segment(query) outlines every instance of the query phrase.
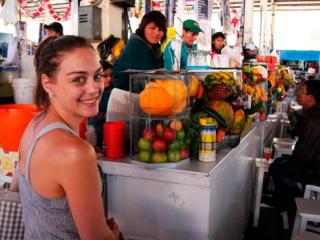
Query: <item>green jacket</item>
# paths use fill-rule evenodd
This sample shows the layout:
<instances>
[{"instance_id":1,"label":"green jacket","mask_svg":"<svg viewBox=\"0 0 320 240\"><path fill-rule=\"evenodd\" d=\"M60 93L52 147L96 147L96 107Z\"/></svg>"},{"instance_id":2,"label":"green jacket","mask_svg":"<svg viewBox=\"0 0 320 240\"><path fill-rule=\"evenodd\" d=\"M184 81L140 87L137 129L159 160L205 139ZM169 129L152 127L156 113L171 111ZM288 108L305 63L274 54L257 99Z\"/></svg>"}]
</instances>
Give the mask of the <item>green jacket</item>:
<instances>
[{"instance_id":1,"label":"green jacket","mask_svg":"<svg viewBox=\"0 0 320 240\"><path fill-rule=\"evenodd\" d=\"M113 67L113 78L112 82L114 88L119 88L125 90L129 90L129 74L121 72L127 69L146 70L156 69L163 68L164 64L163 60L163 56L161 52L160 45L152 48L146 43L146 41L136 34L132 34L130 39L127 44L119 59L115 63Z\"/></svg>"}]
</instances>

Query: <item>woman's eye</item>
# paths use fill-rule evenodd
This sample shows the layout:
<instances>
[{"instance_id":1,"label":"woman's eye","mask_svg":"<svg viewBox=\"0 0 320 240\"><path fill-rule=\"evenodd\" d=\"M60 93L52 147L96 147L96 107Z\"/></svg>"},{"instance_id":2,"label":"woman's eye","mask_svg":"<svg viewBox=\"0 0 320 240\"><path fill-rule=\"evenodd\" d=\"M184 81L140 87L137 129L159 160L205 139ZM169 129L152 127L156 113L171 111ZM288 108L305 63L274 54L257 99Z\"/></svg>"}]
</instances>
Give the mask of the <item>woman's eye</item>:
<instances>
[{"instance_id":1,"label":"woman's eye","mask_svg":"<svg viewBox=\"0 0 320 240\"><path fill-rule=\"evenodd\" d=\"M104 76L105 78L105 75L101 73L99 73L95 75L94 78L96 81L100 81Z\"/></svg>"},{"instance_id":2,"label":"woman's eye","mask_svg":"<svg viewBox=\"0 0 320 240\"><path fill-rule=\"evenodd\" d=\"M81 76L74 78L73 82L80 83L81 83L81 84L85 82L85 77Z\"/></svg>"}]
</instances>

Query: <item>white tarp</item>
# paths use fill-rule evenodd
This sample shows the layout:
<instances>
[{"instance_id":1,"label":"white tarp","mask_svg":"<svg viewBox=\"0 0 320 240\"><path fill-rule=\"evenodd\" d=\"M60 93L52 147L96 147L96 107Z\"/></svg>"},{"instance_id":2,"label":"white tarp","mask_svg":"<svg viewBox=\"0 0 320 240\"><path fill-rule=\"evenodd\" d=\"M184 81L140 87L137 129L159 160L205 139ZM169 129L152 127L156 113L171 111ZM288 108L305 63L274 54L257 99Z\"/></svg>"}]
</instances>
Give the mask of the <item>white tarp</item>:
<instances>
[{"instance_id":1,"label":"white tarp","mask_svg":"<svg viewBox=\"0 0 320 240\"><path fill-rule=\"evenodd\" d=\"M0 18L2 18L6 21L10 23L14 24L18 21L17 14L18 7L17 2L16 0L6 0L0 12Z\"/></svg>"}]
</instances>

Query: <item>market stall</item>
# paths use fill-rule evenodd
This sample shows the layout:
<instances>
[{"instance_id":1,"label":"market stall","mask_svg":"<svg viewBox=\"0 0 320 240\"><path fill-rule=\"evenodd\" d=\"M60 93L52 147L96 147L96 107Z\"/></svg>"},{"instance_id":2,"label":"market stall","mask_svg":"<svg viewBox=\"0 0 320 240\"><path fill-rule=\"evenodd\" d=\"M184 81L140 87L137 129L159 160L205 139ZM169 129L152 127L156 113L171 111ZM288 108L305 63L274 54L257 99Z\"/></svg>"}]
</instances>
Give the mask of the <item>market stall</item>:
<instances>
[{"instance_id":1,"label":"market stall","mask_svg":"<svg viewBox=\"0 0 320 240\"><path fill-rule=\"evenodd\" d=\"M149 168L132 164L129 157L114 161L103 159L98 162L107 176L108 188L108 214L117 218L125 235L132 236L146 237L152 239L242 239L242 235L249 219L253 194L255 173L254 168L254 160L258 153L261 142L260 128L258 127L252 129L249 133L242 137L240 144L235 148L225 148L217 152L217 161L209 163L193 161L174 168Z\"/></svg>"}]
</instances>

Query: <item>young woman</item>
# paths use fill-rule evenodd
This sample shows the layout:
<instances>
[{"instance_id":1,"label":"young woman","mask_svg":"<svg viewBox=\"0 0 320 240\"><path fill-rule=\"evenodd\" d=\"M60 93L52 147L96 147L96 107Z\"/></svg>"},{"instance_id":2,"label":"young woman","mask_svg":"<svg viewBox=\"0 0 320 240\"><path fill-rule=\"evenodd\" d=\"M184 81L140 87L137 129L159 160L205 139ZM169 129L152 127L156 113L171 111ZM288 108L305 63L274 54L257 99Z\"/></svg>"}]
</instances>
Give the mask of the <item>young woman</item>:
<instances>
[{"instance_id":1,"label":"young woman","mask_svg":"<svg viewBox=\"0 0 320 240\"><path fill-rule=\"evenodd\" d=\"M116 224L110 229L107 224L104 214L102 198L100 194L101 186L99 179L95 152L92 146L78 136L79 126L83 117L91 117L97 114L100 101L104 87L101 67L98 56L88 41L82 37L72 36L63 36L58 38L49 38L42 42L38 48L35 58L35 64L38 84L36 91L36 105L43 111L33 119L25 131L20 144L19 168L17 172L19 179L19 188L21 195L22 207L25 226L25 239L119 239L119 230Z\"/></svg>"},{"instance_id":2,"label":"young woman","mask_svg":"<svg viewBox=\"0 0 320 240\"><path fill-rule=\"evenodd\" d=\"M222 49L225 45L225 35L221 32L217 32L212 35L212 55L217 54L221 54L221 51Z\"/></svg>"},{"instance_id":3,"label":"young woman","mask_svg":"<svg viewBox=\"0 0 320 240\"><path fill-rule=\"evenodd\" d=\"M163 57L160 46L160 43L166 41L167 22L166 18L161 12L157 11L151 11L143 16L142 20L135 34L132 34L130 39L120 57L113 66L113 86L120 89L129 90L129 77L128 73L121 72L127 69L148 70L160 68L164 67Z\"/></svg>"}]
</instances>

